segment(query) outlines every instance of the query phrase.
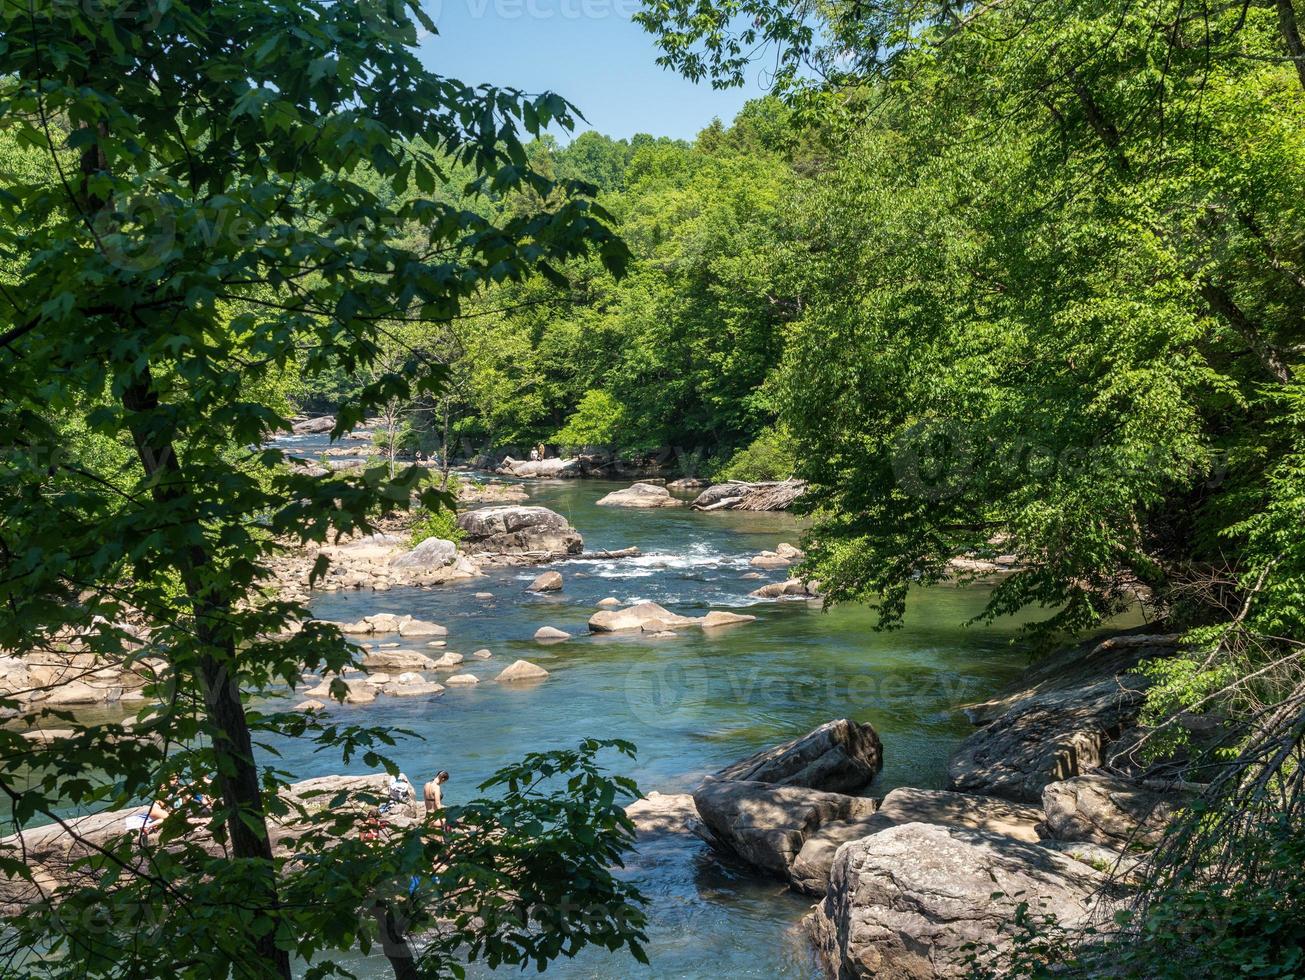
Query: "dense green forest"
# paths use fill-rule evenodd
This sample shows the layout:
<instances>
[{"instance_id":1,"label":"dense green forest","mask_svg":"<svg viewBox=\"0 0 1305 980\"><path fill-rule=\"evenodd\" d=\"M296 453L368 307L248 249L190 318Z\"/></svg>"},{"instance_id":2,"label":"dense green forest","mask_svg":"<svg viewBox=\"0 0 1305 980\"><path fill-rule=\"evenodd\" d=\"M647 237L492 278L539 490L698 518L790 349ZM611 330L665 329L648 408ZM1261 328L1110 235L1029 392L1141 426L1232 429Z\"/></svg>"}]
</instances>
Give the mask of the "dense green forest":
<instances>
[{"instance_id":1,"label":"dense green forest","mask_svg":"<svg viewBox=\"0 0 1305 980\"><path fill-rule=\"evenodd\" d=\"M705 471L720 469L755 439L776 443L776 411L767 383L783 358L784 325L795 318L797 300L783 291L794 216L792 195L815 168L810 141L790 127L788 110L775 99L751 103L728 128L716 123L691 143L643 136L619 142L589 130L562 146L549 136L528 146L532 165L548 177L582 182L612 216L635 260L618 281L597 260L566 266L564 289L548 278L503 284L477 297L457 319L434 330L410 330L394 341L393 357L421 356L448 366L448 383L440 397L404 405L402 447L434 454L448 438L457 459L549 442L564 450L588 447L628 454L657 453ZM326 412L366 383L359 375L338 374L298 391L299 405ZM549 204L530 192L471 202L488 214L528 215ZM788 475L792 460L773 451L746 468L749 476Z\"/></svg>"},{"instance_id":2,"label":"dense green forest","mask_svg":"<svg viewBox=\"0 0 1305 980\"><path fill-rule=\"evenodd\" d=\"M992 594L985 617L1035 610L1030 648L1075 636L1140 603L1150 625L1186 638L1185 653L1148 664L1146 760L1175 760L1203 801L1172 829L1118 934L1074 948L1037 936L1016 974L1300 977L1305 921L1305 391L1305 28L1291 0L1227 4L1085 0L786 5L757 0L657 0L640 15L670 67L706 84L737 85L759 57L773 64L774 93L688 141L581 133L562 98L463 86L427 72L411 54L420 10L290 1L144 7L152 29L63 9L6 10L0 60L3 430L10 447L0 505L4 648L145 608L171 658L173 701L140 732L139 756L119 751L123 729L85 731L36 792L9 794L24 815L51 814L56 797L128 801L165 770L216 772L231 860L188 851L164 872L192 889L203 915L163 924L164 943L288 977L290 955L351 948L370 928L355 921L362 896L435 860L437 845L419 835L384 868L345 852L351 885L309 863L278 884L265 824L287 775L252 763L259 734L304 738L381 763L391 732L246 710L246 696L311 668L342 670L354 654L338 634L310 626L284 643L267 639L306 611L258 588L278 538L320 541L410 505L449 506L414 469L315 480L257 449L297 411L336 413L339 433L378 413L398 418L407 448L462 457L535 445L665 456L680 473L808 481L806 566L830 602L869 602L887 629L900 624L909 590L949 577L948 560L1000 548L1022 561ZM483 817L486 826L548 819L566 827L546 853L502 853L487 834L470 874L519 876L523 894L545 902L577 868L592 900L620 910L575 936L521 937L491 906L458 937L502 963L546 962L568 942L641 952L637 895L607 870L630 838L618 794L590 744L531 764L579 779L563 803L516 796ZM100 949L77 945L47 907L14 927L68 957L52 974L139 975ZM149 879L112 891L113 910L130 923L168 900ZM130 638L104 634L98 652L123 656ZM169 757L165 746L203 733L203 747ZM376 78L400 78L400 97L378 94ZM90 887L75 900L92 910L106 894ZM6 731L6 753L30 751Z\"/></svg>"}]
</instances>

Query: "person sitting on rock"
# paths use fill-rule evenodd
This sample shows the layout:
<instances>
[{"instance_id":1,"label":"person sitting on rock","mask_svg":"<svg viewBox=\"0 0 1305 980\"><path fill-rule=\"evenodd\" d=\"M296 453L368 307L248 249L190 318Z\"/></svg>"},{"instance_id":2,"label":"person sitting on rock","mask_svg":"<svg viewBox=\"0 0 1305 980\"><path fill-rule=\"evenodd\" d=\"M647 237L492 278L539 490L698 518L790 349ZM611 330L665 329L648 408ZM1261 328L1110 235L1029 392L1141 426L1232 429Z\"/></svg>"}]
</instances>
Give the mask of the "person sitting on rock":
<instances>
[{"instance_id":1,"label":"person sitting on rock","mask_svg":"<svg viewBox=\"0 0 1305 980\"><path fill-rule=\"evenodd\" d=\"M404 806L415 800L415 790L408 777L405 773L401 772L390 778L388 786L388 798L380 807L380 813L385 814Z\"/></svg>"},{"instance_id":2,"label":"person sitting on rock","mask_svg":"<svg viewBox=\"0 0 1305 980\"><path fill-rule=\"evenodd\" d=\"M425 784L423 794L427 820L432 821L435 827L444 827L445 823L442 813L443 807L441 786L450 778L447 770L440 770L433 779Z\"/></svg>"}]
</instances>

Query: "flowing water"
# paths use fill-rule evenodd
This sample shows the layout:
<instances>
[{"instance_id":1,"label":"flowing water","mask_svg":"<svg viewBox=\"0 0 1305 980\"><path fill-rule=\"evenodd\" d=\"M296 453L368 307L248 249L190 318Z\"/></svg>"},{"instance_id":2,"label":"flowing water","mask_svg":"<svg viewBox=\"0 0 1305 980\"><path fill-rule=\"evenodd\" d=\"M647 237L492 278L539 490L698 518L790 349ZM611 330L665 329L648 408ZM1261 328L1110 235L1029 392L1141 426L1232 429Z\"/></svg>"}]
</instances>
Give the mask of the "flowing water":
<instances>
[{"instance_id":1,"label":"flowing water","mask_svg":"<svg viewBox=\"0 0 1305 980\"><path fill-rule=\"evenodd\" d=\"M913 595L905 629L876 633L871 611L849 606L826 613L809 601L755 602L746 595L763 582L748 578L750 556L800 536L800 523L790 515L600 508L593 502L619 485L584 480L529 483L530 502L559 511L584 535L586 549L641 548L640 558L558 562L566 588L548 596L524 591L541 567L501 569L464 584L434 588L325 593L312 602L317 616L342 622L376 612L410 614L448 626L447 649L467 655L466 670L487 679L520 656L547 668L551 677L538 685L454 687L435 700L382 698L366 706L332 708L335 717L417 730L425 741L402 743L392 755L418 785L442 767L452 773L444 798L450 804L473 797L479 781L525 752L572 746L583 736L623 737L638 745L638 760L613 759L613 766L636 778L644 791L688 792L703 775L761 748L796 736L842 715L875 724L884 744L885 769L870 791L877 796L898 785L943 787L947 757L969 728L956 706L994 691L1022 668L1025 658L1010 645L1018 623L982 628L964 626L986 600L984 587L936 587ZM630 858L629 871L650 898L649 968L639 967L629 956L591 950L549 967L556 977L811 977L816 965L794 927L812 902L719 859L693 838L661 840ZM746 608L758 621L712 631L684 628L676 637L583 635L597 602L608 595L626 602L651 599L678 613L698 615L710 608ZM341 771L340 761L290 745L282 765L301 778ZM545 646L532 641L534 631L545 624L577 635L571 641ZM348 964L366 976L389 975L383 959ZM493 659L482 662L468 656L479 647L492 649Z\"/></svg>"}]
</instances>

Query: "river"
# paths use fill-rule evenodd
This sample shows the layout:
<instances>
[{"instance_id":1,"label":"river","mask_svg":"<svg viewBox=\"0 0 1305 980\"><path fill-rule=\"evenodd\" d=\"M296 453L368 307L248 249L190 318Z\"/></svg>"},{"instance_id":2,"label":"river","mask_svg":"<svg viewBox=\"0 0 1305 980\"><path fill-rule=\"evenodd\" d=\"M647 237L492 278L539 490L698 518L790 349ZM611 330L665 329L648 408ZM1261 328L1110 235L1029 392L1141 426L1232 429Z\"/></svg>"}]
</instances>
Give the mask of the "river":
<instances>
[{"instance_id":1,"label":"river","mask_svg":"<svg viewBox=\"0 0 1305 980\"><path fill-rule=\"evenodd\" d=\"M571 746L584 736L627 738L638 746L637 760L614 759L614 767L637 779L643 791L688 792L704 774L764 747L804 733L824 721L843 716L874 723L884 743L885 769L870 790L875 796L899 785L942 787L948 755L970 728L955 706L985 696L1019 673L1025 658L1011 644L1018 622L992 627L965 626L987 597L983 586L931 588L913 595L904 629L876 633L871 611L845 606L826 612L810 601L754 602L746 594L763 582L744 578L751 555L800 538L801 526L792 515L596 507L595 500L622 485L580 480L529 483L530 502L563 513L584 536L587 549L641 548L640 558L555 563L566 580L563 592L542 596L524 591L541 567L501 569L465 584L428 589L323 593L312 604L316 615L341 622L382 610L434 620L448 627L447 649L468 655L465 669L487 679L519 656L547 668L551 677L538 685L454 687L435 700L381 698L370 705L332 708L335 717L420 731L425 741L403 743L391 754L418 785L442 767L451 771L445 802L469 799L482 779L525 752ZM553 977L811 977L820 975L795 926L812 901L723 861L693 838L663 840L630 858L628 870L651 900L647 968L627 956L592 949L548 968ZM745 607L758 621L708 632L689 628L672 637L582 635L598 601L611 595L625 602L653 600L680 614ZM281 765L301 778L341 771L340 761L289 745ZM573 640L545 647L531 640L536 629L547 624L577 635ZM348 964L365 977L390 975L382 958ZM478 648L490 648L494 659L482 662L468 656Z\"/></svg>"}]
</instances>

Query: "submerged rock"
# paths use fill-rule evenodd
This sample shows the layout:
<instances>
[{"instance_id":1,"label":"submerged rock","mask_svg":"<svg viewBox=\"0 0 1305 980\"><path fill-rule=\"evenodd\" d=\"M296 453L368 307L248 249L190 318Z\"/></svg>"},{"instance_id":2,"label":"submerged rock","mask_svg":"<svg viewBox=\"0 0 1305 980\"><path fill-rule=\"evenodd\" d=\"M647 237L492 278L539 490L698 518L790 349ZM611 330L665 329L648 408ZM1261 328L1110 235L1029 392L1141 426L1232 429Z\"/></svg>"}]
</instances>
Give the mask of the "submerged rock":
<instances>
[{"instance_id":1,"label":"submerged rock","mask_svg":"<svg viewBox=\"0 0 1305 980\"><path fill-rule=\"evenodd\" d=\"M757 617L752 615L734 613L723 611L711 611L702 618L699 624L702 628L707 629L731 625L736 625L755 621Z\"/></svg>"},{"instance_id":2,"label":"submerged rock","mask_svg":"<svg viewBox=\"0 0 1305 980\"><path fill-rule=\"evenodd\" d=\"M449 686L467 686L479 684L479 679L474 675L467 673L460 673L449 676L445 679L444 683Z\"/></svg>"}]
</instances>

